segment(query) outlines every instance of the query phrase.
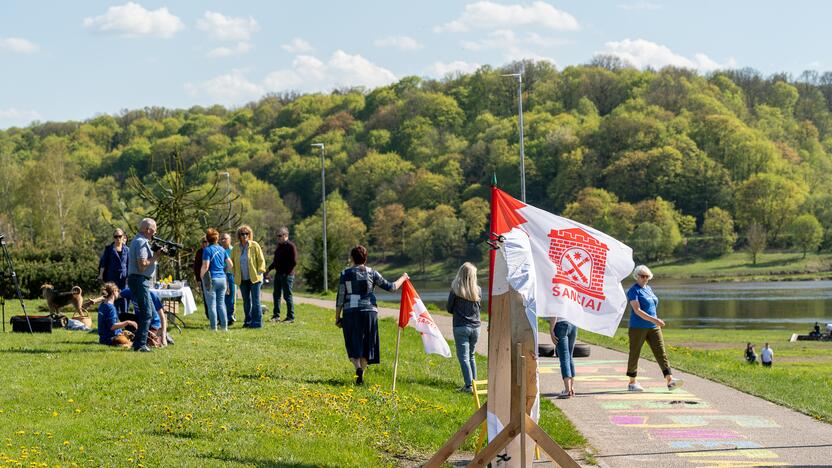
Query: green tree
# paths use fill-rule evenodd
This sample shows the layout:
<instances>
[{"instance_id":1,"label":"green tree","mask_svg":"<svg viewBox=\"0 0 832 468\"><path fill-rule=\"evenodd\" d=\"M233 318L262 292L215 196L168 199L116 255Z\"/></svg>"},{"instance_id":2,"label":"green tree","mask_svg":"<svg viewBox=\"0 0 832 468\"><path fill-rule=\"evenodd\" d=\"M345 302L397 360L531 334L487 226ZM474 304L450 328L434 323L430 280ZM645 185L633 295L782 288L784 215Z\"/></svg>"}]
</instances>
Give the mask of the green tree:
<instances>
[{"instance_id":1,"label":"green tree","mask_svg":"<svg viewBox=\"0 0 832 468\"><path fill-rule=\"evenodd\" d=\"M756 266L758 254L765 250L767 243L767 234L764 227L759 223L753 220L749 225L746 232L746 237L747 247L752 259L752 264Z\"/></svg>"},{"instance_id":2,"label":"green tree","mask_svg":"<svg viewBox=\"0 0 832 468\"><path fill-rule=\"evenodd\" d=\"M737 212L736 217L740 227L749 227L755 220L771 238L771 242L776 243L780 234L792 221L806 198L806 190L802 185L777 174L764 173L753 176L744 182L738 187L736 195Z\"/></svg>"},{"instance_id":3,"label":"green tree","mask_svg":"<svg viewBox=\"0 0 832 468\"><path fill-rule=\"evenodd\" d=\"M706 255L713 256L720 256L729 253L733 251L733 246L736 241L737 237L734 231L734 225L733 220L728 212L718 207L712 207L705 212L704 219L701 229L701 233L703 237L703 249Z\"/></svg>"},{"instance_id":4,"label":"green tree","mask_svg":"<svg viewBox=\"0 0 832 468\"><path fill-rule=\"evenodd\" d=\"M409 162L404 160L394 153L382 153L370 152L364 157L350 165L346 172L346 179L347 199L357 215L365 219L369 218L371 204L376 194L388 187L394 188L402 186L404 176L413 172L414 166Z\"/></svg>"},{"instance_id":5,"label":"green tree","mask_svg":"<svg viewBox=\"0 0 832 468\"><path fill-rule=\"evenodd\" d=\"M819 221L811 214L803 214L794 219L791 226L792 234L792 244L802 250L803 255L805 259L807 251L814 251L818 249L823 239L823 229Z\"/></svg>"},{"instance_id":6,"label":"green tree","mask_svg":"<svg viewBox=\"0 0 832 468\"><path fill-rule=\"evenodd\" d=\"M399 203L394 203L374 208L372 215L372 226L370 230L370 236L374 246L381 250L382 258L385 258L386 253L398 250L401 253L404 247L404 239L403 235L405 220L405 211L404 206Z\"/></svg>"},{"instance_id":7,"label":"green tree","mask_svg":"<svg viewBox=\"0 0 832 468\"><path fill-rule=\"evenodd\" d=\"M490 212L490 206L489 202L482 198L478 197L474 197L462 203L460 207L460 217L464 223L465 227L465 237L470 242L475 242L482 237L488 225Z\"/></svg>"},{"instance_id":8,"label":"green tree","mask_svg":"<svg viewBox=\"0 0 832 468\"><path fill-rule=\"evenodd\" d=\"M352 247L365 241L366 227L359 217L354 216L349 206L338 192L333 192L327 198L327 246L328 280L330 289L336 287L340 271L348 265L349 252ZM295 237L301 257L302 275L309 290L318 291L323 290L323 257L322 212L320 208L315 214L301 221L295 228Z\"/></svg>"},{"instance_id":9,"label":"green tree","mask_svg":"<svg viewBox=\"0 0 832 468\"><path fill-rule=\"evenodd\" d=\"M463 220L457 218L454 208L448 205L439 205L427 213L425 221L425 227L430 238L430 242L435 248L434 254L436 259L446 259L455 257L459 257L463 250L465 237L465 224Z\"/></svg>"}]
</instances>

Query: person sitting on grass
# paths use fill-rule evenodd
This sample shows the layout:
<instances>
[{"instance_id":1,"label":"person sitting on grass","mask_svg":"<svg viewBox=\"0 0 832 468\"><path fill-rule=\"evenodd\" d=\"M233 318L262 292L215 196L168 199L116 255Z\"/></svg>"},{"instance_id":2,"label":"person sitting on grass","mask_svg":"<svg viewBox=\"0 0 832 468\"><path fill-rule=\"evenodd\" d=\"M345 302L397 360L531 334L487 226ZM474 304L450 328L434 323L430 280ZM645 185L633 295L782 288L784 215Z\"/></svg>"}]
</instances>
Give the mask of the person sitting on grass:
<instances>
[{"instance_id":1,"label":"person sitting on grass","mask_svg":"<svg viewBox=\"0 0 832 468\"><path fill-rule=\"evenodd\" d=\"M745 352L745 357L746 361L750 364L756 364L757 360L757 357L754 348L753 344L749 342L747 345Z\"/></svg>"},{"instance_id":2,"label":"person sitting on grass","mask_svg":"<svg viewBox=\"0 0 832 468\"><path fill-rule=\"evenodd\" d=\"M102 294L105 298L105 301L99 305L98 314L98 327L99 343L102 344L115 346L130 347L132 343L123 332L124 327L130 326L137 330L137 322L130 320L119 321L117 312L114 303L119 297L119 288L114 282L108 282L103 285Z\"/></svg>"},{"instance_id":3,"label":"person sitting on grass","mask_svg":"<svg viewBox=\"0 0 832 468\"><path fill-rule=\"evenodd\" d=\"M151 291L150 293L153 304L153 313L150 326L147 343L148 347L163 347L169 344L173 344L173 340L167 332L167 316L165 315L163 303L157 293ZM125 298L128 302L132 302L134 308L137 307L136 303L129 288L124 288L120 293L122 298ZM131 319L135 314L126 313L119 316L120 319Z\"/></svg>"},{"instance_id":4,"label":"person sitting on grass","mask_svg":"<svg viewBox=\"0 0 832 468\"><path fill-rule=\"evenodd\" d=\"M819 323L815 322L813 329L809 334L810 337L815 338L820 338L821 335Z\"/></svg>"}]
</instances>

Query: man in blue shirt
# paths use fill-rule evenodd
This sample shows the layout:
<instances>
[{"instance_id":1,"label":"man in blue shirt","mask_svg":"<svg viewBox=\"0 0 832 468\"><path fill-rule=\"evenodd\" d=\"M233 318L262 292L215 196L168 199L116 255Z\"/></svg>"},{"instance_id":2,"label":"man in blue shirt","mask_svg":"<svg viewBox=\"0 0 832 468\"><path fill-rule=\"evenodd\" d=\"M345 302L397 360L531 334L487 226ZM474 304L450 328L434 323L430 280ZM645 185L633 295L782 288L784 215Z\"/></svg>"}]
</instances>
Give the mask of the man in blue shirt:
<instances>
[{"instance_id":1,"label":"man in blue shirt","mask_svg":"<svg viewBox=\"0 0 832 468\"><path fill-rule=\"evenodd\" d=\"M130 244L130 256L128 264L128 286L131 290L136 303L137 329L136 335L133 345L133 350L140 352L151 352L150 348L146 344L152 316L152 299L150 295L151 283L156 270L156 263L163 253L161 249L154 252L151 248L150 241L156 233L156 221L150 218L143 218L138 227L139 232Z\"/></svg>"}]
</instances>

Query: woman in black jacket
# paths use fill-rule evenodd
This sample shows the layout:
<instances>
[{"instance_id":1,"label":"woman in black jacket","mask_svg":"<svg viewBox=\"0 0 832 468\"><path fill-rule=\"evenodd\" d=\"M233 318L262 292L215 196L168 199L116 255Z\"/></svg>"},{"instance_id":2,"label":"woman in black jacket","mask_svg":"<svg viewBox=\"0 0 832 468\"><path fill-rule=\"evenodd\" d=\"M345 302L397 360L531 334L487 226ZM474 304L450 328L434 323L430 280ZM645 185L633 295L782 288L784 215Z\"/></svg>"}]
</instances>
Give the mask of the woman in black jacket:
<instances>
[{"instance_id":1,"label":"woman in black jacket","mask_svg":"<svg viewBox=\"0 0 832 468\"><path fill-rule=\"evenodd\" d=\"M478 269L472 264L466 261L459 269L455 279L452 283L446 308L448 312L453 313L453 330L457 354L465 385L458 390L468 393L472 393L472 381L477 378L475 355L475 347L479 337L480 328L481 290L477 283L476 273Z\"/></svg>"}]
</instances>

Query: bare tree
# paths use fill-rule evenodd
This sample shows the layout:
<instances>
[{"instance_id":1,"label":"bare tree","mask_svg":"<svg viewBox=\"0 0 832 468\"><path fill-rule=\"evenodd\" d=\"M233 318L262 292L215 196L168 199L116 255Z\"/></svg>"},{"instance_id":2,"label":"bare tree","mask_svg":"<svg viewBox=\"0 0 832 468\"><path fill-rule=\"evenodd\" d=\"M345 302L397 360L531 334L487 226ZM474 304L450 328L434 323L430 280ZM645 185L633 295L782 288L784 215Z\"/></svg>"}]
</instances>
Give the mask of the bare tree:
<instances>
[{"instance_id":1,"label":"bare tree","mask_svg":"<svg viewBox=\"0 0 832 468\"><path fill-rule=\"evenodd\" d=\"M752 258L752 264L756 266L757 260L757 256L760 252L764 251L767 243L767 234L765 229L758 223L754 220L749 226L746 234L747 238L748 249Z\"/></svg>"}]
</instances>

